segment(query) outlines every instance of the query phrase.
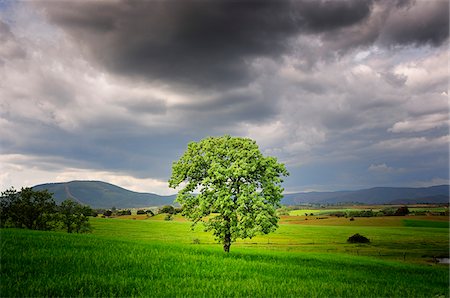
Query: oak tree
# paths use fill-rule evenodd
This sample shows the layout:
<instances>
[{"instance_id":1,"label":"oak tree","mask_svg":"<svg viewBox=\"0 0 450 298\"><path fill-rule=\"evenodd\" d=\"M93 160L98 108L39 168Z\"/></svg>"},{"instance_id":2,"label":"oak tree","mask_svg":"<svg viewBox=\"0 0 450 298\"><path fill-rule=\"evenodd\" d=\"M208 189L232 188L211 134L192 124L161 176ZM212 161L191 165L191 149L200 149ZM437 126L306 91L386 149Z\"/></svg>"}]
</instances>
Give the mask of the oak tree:
<instances>
[{"instance_id":1,"label":"oak tree","mask_svg":"<svg viewBox=\"0 0 450 298\"><path fill-rule=\"evenodd\" d=\"M276 210L282 197L282 177L288 175L286 168L273 157L266 157L262 155L255 141L247 138L232 137L227 135L222 137L210 137L197 142L189 143L187 149L178 161L173 162L172 175L169 181L169 186L175 188L181 185L183 186L178 193L177 200L183 207L183 215L193 221L193 226L200 222L204 222L206 231L212 231L217 240L223 244L224 251L228 253L232 242L239 238L251 238L258 234L266 234L275 230L278 226L278 218Z\"/></svg>"}]
</instances>

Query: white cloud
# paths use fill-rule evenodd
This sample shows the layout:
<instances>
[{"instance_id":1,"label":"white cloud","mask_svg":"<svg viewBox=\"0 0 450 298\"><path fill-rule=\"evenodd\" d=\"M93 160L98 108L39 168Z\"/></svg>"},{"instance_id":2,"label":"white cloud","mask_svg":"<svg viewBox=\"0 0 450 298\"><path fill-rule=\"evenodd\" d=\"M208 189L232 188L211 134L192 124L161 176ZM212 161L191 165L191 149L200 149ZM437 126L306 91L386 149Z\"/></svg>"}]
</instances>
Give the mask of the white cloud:
<instances>
[{"instance_id":1,"label":"white cloud","mask_svg":"<svg viewBox=\"0 0 450 298\"><path fill-rule=\"evenodd\" d=\"M383 174L394 173L400 173L405 171L405 169L401 168L396 168L389 166L385 163L380 163L382 164L372 164L368 167L368 171L370 172Z\"/></svg>"},{"instance_id":2,"label":"white cloud","mask_svg":"<svg viewBox=\"0 0 450 298\"><path fill-rule=\"evenodd\" d=\"M403 152L409 152L423 149L427 149L431 151L438 149L443 149L447 150L450 139L450 135L446 135L444 136L426 138L428 137L411 137L399 138L384 140L376 144L375 148L386 151L395 151L400 154Z\"/></svg>"},{"instance_id":3,"label":"white cloud","mask_svg":"<svg viewBox=\"0 0 450 298\"><path fill-rule=\"evenodd\" d=\"M396 133L407 132L420 132L442 127L449 126L450 123L449 116L446 112L445 114L433 114L420 116L415 118L411 118L395 123L393 127L391 127L388 131Z\"/></svg>"}]
</instances>

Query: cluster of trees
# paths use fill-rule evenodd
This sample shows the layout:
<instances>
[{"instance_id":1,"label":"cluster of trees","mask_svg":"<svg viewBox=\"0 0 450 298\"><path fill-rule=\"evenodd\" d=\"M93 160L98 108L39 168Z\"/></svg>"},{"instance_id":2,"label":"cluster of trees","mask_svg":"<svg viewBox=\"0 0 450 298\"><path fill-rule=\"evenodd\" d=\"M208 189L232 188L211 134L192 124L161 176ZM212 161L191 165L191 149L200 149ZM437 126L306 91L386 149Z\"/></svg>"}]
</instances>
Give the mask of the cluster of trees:
<instances>
[{"instance_id":1,"label":"cluster of trees","mask_svg":"<svg viewBox=\"0 0 450 298\"><path fill-rule=\"evenodd\" d=\"M104 217L119 216L132 215L132 211L129 209L124 209L118 210L118 209L114 207L111 209L98 209L94 210L94 215L92 216L96 217L99 213L100 214ZM146 214L149 216L154 216L154 212L151 210L145 210L139 209L141 210L137 210L136 214L138 215L142 215Z\"/></svg>"},{"instance_id":2,"label":"cluster of trees","mask_svg":"<svg viewBox=\"0 0 450 298\"><path fill-rule=\"evenodd\" d=\"M366 217L387 216L404 216L409 214L410 212L407 206L403 206L398 208L393 208L391 207L385 208L379 211L367 210L359 210L343 212L339 211L328 214L331 216L342 217Z\"/></svg>"},{"instance_id":3,"label":"cluster of trees","mask_svg":"<svg viewBox=\"0 0 450 298\"><path fill-rule=\"evenodd\" d=\"M81 233L90 231L89 217L93 212L91 208L69 199L65 200L59 205L56 204L51 193L46 190L36 191L31 188L22 188L19 192L12 188L1 193L0 200L0 227L6 227L23 228L37 230L58 230L63 229L70 233Z\"/></svg>"}]
</instances>

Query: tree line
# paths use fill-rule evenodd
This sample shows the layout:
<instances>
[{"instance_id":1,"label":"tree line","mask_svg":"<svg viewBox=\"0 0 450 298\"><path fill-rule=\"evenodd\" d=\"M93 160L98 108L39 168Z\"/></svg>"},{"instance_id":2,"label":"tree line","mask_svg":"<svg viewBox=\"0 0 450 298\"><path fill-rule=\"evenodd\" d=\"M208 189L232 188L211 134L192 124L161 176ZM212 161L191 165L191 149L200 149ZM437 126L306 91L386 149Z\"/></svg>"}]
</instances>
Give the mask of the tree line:
<instances>
[{"instance_id":1,"label":"tree line","mask_svg":"<svg viewBox=\"0 0 450 298\"><path fill-rule=\"evenodd\" d=\"M1 193L0 200L0 228L8 227L19 228L23 228L35 230L64 230L70 233L82 233L89 232L91 229L88 216L92 215L93 211L90 207L81 204L68 198L59 205L56 204L51 193L46 190L38 191L28 188L23 188L19 191L12 188Z\"/></svg>"}]
</instances>

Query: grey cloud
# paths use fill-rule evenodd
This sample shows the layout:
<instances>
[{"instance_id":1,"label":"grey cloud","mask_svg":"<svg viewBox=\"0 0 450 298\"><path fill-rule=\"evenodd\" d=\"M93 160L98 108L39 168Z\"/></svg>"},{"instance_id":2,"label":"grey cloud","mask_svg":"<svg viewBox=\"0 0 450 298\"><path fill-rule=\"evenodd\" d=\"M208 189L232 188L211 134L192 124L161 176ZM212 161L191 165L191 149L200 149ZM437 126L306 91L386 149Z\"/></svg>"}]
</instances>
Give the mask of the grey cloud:
<instances>
[{"instance_id":1,"label":"grey cloud","mask_svg":"<svg viewBox=\"0 0 450 298\"><path fill-rule=\"evenodd\" d=\"M20 59L24 59L26 56L26 52L24 48L20 45L16 38L11 31L9 25L5 23L0 20L0 64L2 64L9 60Z\"/></svg>"},{"instance_id":2,"label":"grey cloud","mask_svg":"<svg viewBox=\"0 0 450 298\"><path fill-rule=\"evenodd\" d=\"M152 98L142 99L135 99L131 98L133 99L128 99L124 101L123 105L130 113L145 114L165 114L167 111L167 105L165 101L161 99Z\"/></svg>"},{"instance_id":3,"label":"grey cloud","mask_svg":"<svg viewBox=\"0 0 450 298\"><path fill-rule=\"evenodd\" d=\"M303 25L310 31L315 32L321 32L333 30L344 27L356 24L367 18L370 14L373 1L371 0L362 0L360 1L294 1L293 7L300 13L296 16L299 23Z\"/></svg>"},{"instance_id":4,"label":"grey cloud","mask_svg":"<svg viewBox=\"0 0 450 298\"><path fill-rule=\"evenodd\" d=\"M418 44L416 45L429 44L435 46L439 46L445 42L449 36L449 2L445 0L435 0L433 1L417 1L414 6L401 9L390 14L380 37L383 43L392 44Z\"/></svg>"},{"instance_id":5,"label":"grey cloud","mask_svg":"<svg viewBox=\"0 0 450 298\"><path fill-rule=\"evenodd\" d=\"M228 1L157 1L135 2L131 1L109 2L70 2L56 3L52 1L45 6L49 19L63 28L87 48L99 63L108 69L124 75L133 75L156 81L170 81L178 83L193 84L206 88L235 85L245 85L258 74L252 71L251 64L254 58L265 57L276 60L293 49L290 40L302 32L322 32L359 23L370 15L372 1Z\"/></svg>"}]
</instances>

